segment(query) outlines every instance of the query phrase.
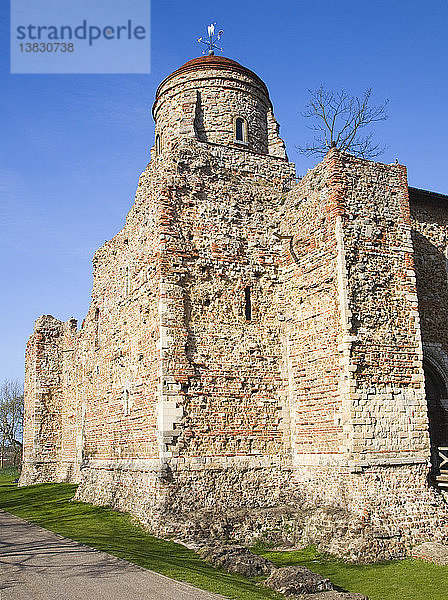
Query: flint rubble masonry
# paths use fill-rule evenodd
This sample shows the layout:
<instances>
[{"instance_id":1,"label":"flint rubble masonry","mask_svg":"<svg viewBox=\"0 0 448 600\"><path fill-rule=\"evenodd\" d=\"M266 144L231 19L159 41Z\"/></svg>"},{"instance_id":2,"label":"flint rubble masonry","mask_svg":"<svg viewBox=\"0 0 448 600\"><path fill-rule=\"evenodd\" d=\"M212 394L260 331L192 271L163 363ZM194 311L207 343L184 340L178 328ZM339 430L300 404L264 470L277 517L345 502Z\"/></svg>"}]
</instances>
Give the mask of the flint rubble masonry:
<instances>
[{"instance_id":1,"label":"flint rubble masonry","mask_svg":"<svg viewBox=\"0 0 448 600\"><path fill-rule=\"evenodd\" d=\"M439 225L429 231L420 208L414 206L412 223L405 167L364 161L331 149L324 160L298 182L287 158L265 84L247 68L222 57L205 57L188 62L161 83L153 106L158 144L151 150L151 161L140 177L136 198L123 229L95 253L91 306L81 329L47 315L39 318L27 346L25 403L24 462L20 485L46 481L79 481L77 498L132 512L156 534L189 537L213 536L250 542L259 538L308 543L358 560L403 556L413 544L432 538L446 541L446 506L438 491L428 485L430 444L424 382L422 336L445 357L448 326L432 321L424 306L422 328L414 263L422 263L411 238L411 227L443 247L447 230L448 205L439 207ZM247 145L235 142L234 123L239 116L248 127ZM447 288L446 269L437 271L439 291ZM441 300L430 308L435 314L446 300ZM247 288L250 292L250 320L247 309Z\"/></svg>"}]
</instances>

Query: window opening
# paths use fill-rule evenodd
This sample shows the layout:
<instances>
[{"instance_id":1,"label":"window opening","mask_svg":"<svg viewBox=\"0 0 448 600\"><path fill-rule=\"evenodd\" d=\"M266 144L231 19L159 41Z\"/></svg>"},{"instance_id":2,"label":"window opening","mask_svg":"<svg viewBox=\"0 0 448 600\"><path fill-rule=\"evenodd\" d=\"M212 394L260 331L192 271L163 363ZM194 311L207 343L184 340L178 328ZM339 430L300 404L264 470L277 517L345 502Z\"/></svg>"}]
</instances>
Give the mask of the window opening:
<instances>
[{"instance_id":1,"label":"window opening","mask_svg":"<svg viewBox=\"0 0 448 600\"><path fill-rule=\"evenodd\" d=\"M124 389L123 400L123 405L124 413L127 417L130 413L130 404L129 391L128 389Z\"/></svg>"},{"instance_id":2,"label":"window opening","mask_svg":"<svg viewBox=\"0 0 448 600\"><path fill-rule=\"evenodd\" d=\"M251 300L251 289L248 285L245 289L245 317L247 321L251 320L252 313Z\"/></svg>"},{"instance_id":3,"label":"window opening","mask_svg":"<svg viewBox=\"0 0 448 600\"><path fill-rule=\"evenodd\" d=\"M246 123L244 119L240 117L237 117L235 121L235 137L236 141L240 141L245 142L247 141L247 127Z\"/></svg>"},{"instance_id":4,"label":"window opening","mask_svg":"<svg viewBox=\"0 0 448 600\"><path fill-rule=\"evenodd\" d=\"M156 156L160 154L161 152L161 137L159 133L158 135L156 135L155 145L156 149Z\"/></svg>"},{"instance_id":5,"label":"window opening","mask_svg":"<svg viewBox=\"0 0 448 600\"><path fill-rule=\"evenodd\" d=\"M127 265L125 275L125 294L126 298L129 294L130 290L130 279L129 268Z\"/></svg>"},{"instance_id":6,"label":"window opening","mask_svg":"<svg viewBox=\"0 0 448 600\"><path fill-rule=\"evenodd\" d=\"M100 344L100 333L99 308L97 308L99 307L95 308L94 318L95 326L95 342L94 340L95 349L98 349Z\"/></svg>"}]
</instances>

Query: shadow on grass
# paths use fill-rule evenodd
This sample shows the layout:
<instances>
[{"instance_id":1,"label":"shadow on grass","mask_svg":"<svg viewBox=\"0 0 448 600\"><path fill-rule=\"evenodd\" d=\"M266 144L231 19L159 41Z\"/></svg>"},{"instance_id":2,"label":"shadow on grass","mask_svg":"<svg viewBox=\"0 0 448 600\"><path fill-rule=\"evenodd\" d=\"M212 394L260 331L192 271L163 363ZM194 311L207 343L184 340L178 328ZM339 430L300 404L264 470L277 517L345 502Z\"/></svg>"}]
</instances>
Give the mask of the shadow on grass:
<instances>
[{"instance_id":1,"label":"shadow on grass","mask_svg":"<svg viewBox=\"0 0 448 600\"><path fill-rule=\"evenodd\" d=\"M213 568L204 562L196 553L177 543L155 538L133 523L129 515L113 511L109 508L95 506L79 502L71 501L76 489L76 485L62 484L43 484L19 488L11 483L11 478L3 477L0 481L0 508L58 534L175 579L186 582L206 590L237 600L278 599L282 597L267 589L259 586L256 579L249 579ZM27 549L23 548L25 557Z\"/></svg>"},{"instance_id":2,"label":"shadow on grass","mask_svg":"<svg viewBox=\"0 0 448 600\"><path fill-rule=\"evenodd\" d=\"M45 484L21 488L11 484L14 477L0 474L0 508L61 535L176 579L236 600L254 600L284 598L267 589L259 586L256 579L248 579L212 568L195 553L179 544L153 537L133 523L129 515L115 512L110 509L71 501L77 486L65 484ZM448 568L410 559L372 565L349 564L318 552L312 548L296 551L276 552L260 546L253 550L269 559L277 566L302 565L329 578L339 589L363 593L373 600L445 600L448 596Z\"/></svg>"}]
</instances>

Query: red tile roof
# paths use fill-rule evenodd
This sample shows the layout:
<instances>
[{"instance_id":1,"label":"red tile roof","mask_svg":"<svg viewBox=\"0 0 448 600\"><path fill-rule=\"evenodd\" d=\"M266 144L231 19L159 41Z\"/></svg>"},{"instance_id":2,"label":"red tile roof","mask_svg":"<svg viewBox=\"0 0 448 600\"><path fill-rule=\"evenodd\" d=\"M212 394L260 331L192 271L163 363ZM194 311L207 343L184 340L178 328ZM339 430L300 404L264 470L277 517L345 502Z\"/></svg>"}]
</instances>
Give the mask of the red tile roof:
<instances>
[{"instance_id":1,"label":"red tile roof","mask_svg":"<svg viewBox=\"0 0 448 600\"><path fill-rule=\"evenodd\" d=\"M172 78L182 73L187 72L196 71L202 69L214 69L230 71L236 71L242 73L258 82L264 88L267 95L269 97L267 88L264 82L252 71L233 60L226 57L213 55L207 55L195 58L188 61L183 65L165 78L158 87L156 94L157 99L161 86Z\"/></svg>"}]
</instances>

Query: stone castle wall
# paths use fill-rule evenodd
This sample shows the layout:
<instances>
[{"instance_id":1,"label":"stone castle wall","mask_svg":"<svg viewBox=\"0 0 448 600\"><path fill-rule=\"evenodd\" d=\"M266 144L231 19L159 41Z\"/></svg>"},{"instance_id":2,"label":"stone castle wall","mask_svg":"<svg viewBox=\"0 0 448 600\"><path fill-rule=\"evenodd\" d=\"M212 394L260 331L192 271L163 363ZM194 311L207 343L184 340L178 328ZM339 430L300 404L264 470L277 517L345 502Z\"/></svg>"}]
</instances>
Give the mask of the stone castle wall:
<instances>
[{"instance_id":1,"label":"stone castle wall","mask_svg":"<svg viewBox=\"0 0 448 600\"><path fill-rule=\"evenodd\" d=\"M34 334L28 342L26 352L25 389L24 446L23 460L24 464L24 482L28 483L65 480L64 468L66 463L65 450L73 436L68 434L69 422L66 418L69 400L64 396L63 374L65 326L62 322L48 315L44 315L37 320Z\"/></svg>"},{"instance_id":2,"label":"stone castle wall","mask_svg":"<svg viewBox=\"0 0 448 600\"><path fill-rule=\"evenodd\" d=\"M270 248L275 210L279 203L283 186L290 186L294 173L291 165L275 158L259 158L255 173L250 173L250 163L241 150L215 146L211 153L203 143L192 140L180 144L174 153L163 154L163 177L157 158L147 172L155 182L153 190L162 190L158 196L144 200L157 203L161 216L159 233L159 295L154 301L158 307L159 384L156 405L159 448L156 461L151 456L129 455L107 465L103 456L92 455L84 466L84 478L78 497L105 501L113 488L121 490L115 497L116 505L149 517L148 510L138 509L125 490L130 479L136 489L146 488L145 506L151 504L153 514L159 504L173 503L168 489L159 483L168 476L167 472L181 467L196 477L207 456L224 459L220 468L235 456L268 456L278 464L278 454L290 453L281 369L282 349L277 330L277 317L271 308L274 304L278 280L275 249ZM128 218L128 226L140 216L138 199ZM246 291L250 287L250 319L246 313ZM248 169L243 177L236 175L236 167ZM153 233L150 224L144 235L150 238ZM140 330L132 330L132 335L138 338ZM108 481L108 485L99 485L98 481Z\"/></svg>"},{"instance_id":3,"label":"stone castle wall","mask_svg":"<svg viewBox=\"0 0 448 600\"><path fill-rule=\"evenodd\" d=\"M124 229L96 253L94 260L94 281L91 307L80 333L77 358L80 370L78 381L84 418L83 441L83 460L111 466L115 461L150 459L158 456L157 411L159 380L159 340L160 318L159 312L161 253L161 234L164 218L163 205L159 201L157 186L153 187L147 172L141 176L137 193L136 206Z\"/></svg>"},{"instance_id":4,"label":"stone castle wall","mask_svg":"<svg viewBox=\"0 0 448 600\"><path fill-rule=\"evenodd\" d=\"M283 251L282 274L282 300L280 307L283 322L289 402L291 410L292 433L295 458L308 456L312 460L317 457L339 455L342 441L342 429L335 420L335 416L340 407L341 399L339 391L339 359L338 346L341 341L341 309L338 294L338 279L336 266L338 254L335 225L329 198L328 164L324 162L307 174L286 197L282 210L280 233Z\"/></svg>"},{"instance_id":5,"label":"stone castle wall","mask_svg":"<svg viewBox=\"0 0 448 600\"><path fill-rule=\"evenodd\" d=\"M427 410L425 399L422 346L412 242L410 232L409 203L405 168L399 165L378 165L348 158L351 169L346 169L344 176L347 182L345 210L349 218L344 228L344 246L347 275L348 306L350 313L350 333L353 337L349 369L352 375L349 408L353 431L350 435L354 454L362 461L390 458L392 462L407 460L414 462L427 461L429 444Z\"/></svg>"},{"instance_id":6,"label":"stone castle wall","mask_svg":"<svg viewBox=\"0 0 448 600\"><path fill-rule=\"evenodd\" d=\"M170 285L170 311L174 325L169 331L172 342L166 353L171 375L181 386L183 413L181 424L183 431L177 440L175 454L204 456L277 454L284 452L282 379L280 370L281 354L277 315L272 309L278 284L276 249L271 247L270 240L275 223L275 211L279 201L278 185L267 178L256 180L247 174L242 180L200 146L186 163L182 151L173 159L177 161L177 174L170 191L174 235L166 253L165 285ZM276 165L276 161L268 170L273 176Z\"/></svg>"},{"instance_id":7,"label":"stone castle wall","mask_svg":"<svg viewBox=\"0 0 448 600\"><path fill-rule=\"evenodd\" d=\"M27 472L26 483L33 483L35 478L52 480L55 476L60 442L60 339L62 326L61 322L49 316L42 316L36 323L34 335L30 339L27 345L26 353L24 413L23 456L24 465Z\"/></svg>"},{"instance_id":8,"label":"stone castle wall","mask_svg":"<svg viewBox=\"0 0 448 600\"><path fill-rule=\"evenodd\" d=\"M140 179L134 204L121 231L95 253L92 304L79 332L73 320L64 324L50 316L39 318L27 349L25 448L22 484L53 480L81 481L76 498L130 511L157 534L188 537L227 537L251 542L258 537L301 543L318 543L320 548L357 559L402 556L412 544L434 535L445 540L446 509L438 492L428 487L429 438L417 289L428 275L432 294L422 295L423 339L444 346L444 321L426 323L442 300L445 282L436 275L445 222L414 203L416 254L415 270L406 171L401 165L380 165L331 150L320 164L297 183L293 165L287 162L264 84L246 72L203 68L175 74L160 85L155 105L156 132L163 140ZM249 146L233 143L233 118L238 111L249 122ZM439 249L435 260L426 249L429 241Z\"/></svg>"},{"instance_id":9,"label":"stone castle wall","mask_svg":"<svg viewBox=\"0 0 448 600\"><path fill-rule=\"evenodd\" d=\"M39 392L33 382L41 371L50 395L46 403L49 420L52 424L51 434L58 440L57 454L65 465L61 472L61 478L67 468L79 481L79 465L93 460L105 465L117 460L154 458L158 456L157 413L159 367L159 316L158 312L160 256L158 229L163 227L163 213L152 191L145 171L140 180L134 216L120 233L98 251L94 258L94 279L91 306L79 332L70 322L65 326L57 320L38 322L28 349L26 393L30 405L37 402ZM52 449L53 443L49 434L42 429L35 433L45 446ZM34 460L47 459L38 448L33 454ZM25 447L29 448L32 442L25 437ZM31 453L27 450L26 460L32 460ZM33 428L32 424L24 429L29 433ZM24 474L22 481L28 481L28 476ZM26 418L31 419L31 407Z\"/></svg>"},{"instance_id":10,"label":"stone castle wall","mask_svg":"<svg viewBox=\"0 0 448 600\"><path fill-rule=\"evenodd\" d=\"M332 462L338 455L353 464L380 460L425 462L427 456L428 440L421 341L410 225L406 175L403 167L376 164L331 151L321 164L308 174L288 195L283 209L282 232L287 259L283 274L287 310L285 324L294 380L290 384L297 405L294 417L296 458L303 463Z\"/></svg>"},{"instance_id":11,"label":"stone castle wall","mask_svg":"<svg viewBox=\"0 0 448 600\"><path fill-rule=\"evenodd\" d=\"M172 157L176 168L168 168L165 179L149 171L140 179L144 186L151 176L164 188L157 197L159 218L147 223L160 225L158 309L159 321L160 385L153 388L152 431L152 451L143 453L151 434L141 426L131 406L127 437L120 428L128 424L108 391L90 401L84 417L82 482L76 497L133 512L157 534L185 536L225 535L250 542L259 536L303 543L316 542L321 548L356 558L401 556L416 541L434 534L444 539L444 507L439 495L427 487L427 421L422 415L421 380L404 381L404 402L395 373L414 377L413 362L420 341L409 318L413 305L406 241L409 231L401 167L391 168L332 154L288 193L260 178L232 179L231 151L210 153L202 144L192 141L184 143ZM375 361L376 339L350 321L364 310L373 319L385 309L380 300L367 306L372 292L360 295L357 261L347 258L355 247L370 281L382 282L376 269L391 257L386 275L398 279L391 290L403 300L384 332L400 333L398 350L392 358L401 361L405 338L411 348L407 370L390 362L382 369L381 357L377 357L376 386L387 385L386 392L372 391L375 403L362 398L363 378L357 379L355 342L364 343L364 355ZM108 248L95 267L104 275L95 284L93 306L107 298L126 293L125 268L111 261ZM101 320L98 347L112 345L106 334L112 323L122 326L134 345L142 348L142 330L127 322L127 303L112 320L112 305ZM136 238L150 238L141 208L160 187L154 186L139 198L119 239L126 240L131 227ZM392 232L387 230L376 202L393 190L399 198L390 208ZM382 234L368 230L364 240L350 237L360 228L357 218L368 228L371 214ZM95 317L89 316L79 336L95 344ZM365 184L347 194L352 169ZM245 318L246 287L251 288L251 319ZM352 206L362 207L358 194L371 208L357 214ZM394 500L396 491L408 498L405 508ZM396 427L398 433L390 440L380 434ZM103 368L113 374L113 361L104 359ZM120 364L128 379L133 362ZM91 388L80 380L84 398ZM377 295L392 292L384 283ZM353 409L352 420L342 411ZM346 386L347 373L353 383Z\"/></svg>"}]
</instances>

